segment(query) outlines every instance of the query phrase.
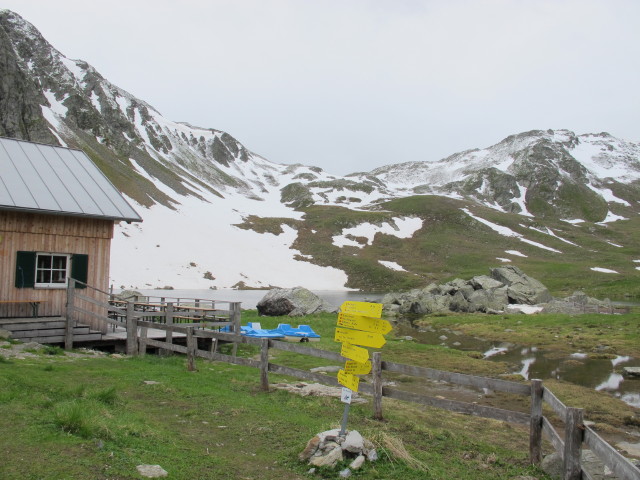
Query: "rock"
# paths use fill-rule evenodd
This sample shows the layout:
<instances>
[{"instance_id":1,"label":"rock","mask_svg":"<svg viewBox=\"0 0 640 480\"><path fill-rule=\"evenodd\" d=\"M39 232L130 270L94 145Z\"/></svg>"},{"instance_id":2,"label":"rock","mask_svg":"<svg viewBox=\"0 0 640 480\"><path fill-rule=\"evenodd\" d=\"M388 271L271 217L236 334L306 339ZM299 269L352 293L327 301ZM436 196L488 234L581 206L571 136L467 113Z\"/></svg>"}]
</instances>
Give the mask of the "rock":
<instances>
[{"instance_id":1,"label":"rock","mask_svg":"<svg viewBox=\"0 0 640 480\"><path fill-rule=\"evenodd\" d=\"M489 310L496 311L503 311L509 302L508 291L508 287L501 286L493 289L481 289L473 291L467 298L470 305L470 311L481 312L487 313Z\"/></svg>"},{"instance_id":2,"label":"rock","mask_svg":"<svg viewBox=\"0 0 640 480\"><path fill-rule=\"evenodd\" d=\"M163 469L160 465L139 465L136 467L140 475L149 478L154 478L167 477L169 473Z\"/></svg>"},{"instance_id":3,"label":"rock","mask_svg":"<svg viewBox=\"0 0 640 480\"><path fill-rule=\"evenodd\" d=\"M315 367L310 369L310 372L317 373L333 373L337 372L343 368L342 366L323 366L321 367Z\"/></svg>"},{"instance_id":4,"label":"rock","mask_svg":"<svg viewBox=\"0 0 640 480\"><path fill-rule=\"evenodd\" d=\"M1 329L0 330L0 339L7 339L11 337L11 332L7 330Z\"/></svg>"},{"instance_id":5,"label":"rock","mask_svg":"<svg viewBox=\"0 0 640 480\"><path fill-rule=\"evenodd\" d=\"M552 300L552 296L546 287L539 281L528 276L517 267L513 266L505 266L491 269L490 272L492 278L508 286L507 293L511 303L533 305L548 302Z\"/></svg>"},{"instance_id":6,"label":"rock","mask_svg":"<svg viewBox=\"0 0 640 480\"><path fill-rule=\"evenodd\" d=\"M271 388L281 389L303 396L324 396L337 398L341 398L342 387L334 387L316 383L309 384L302 382L292 384L286 383L279 383L270 385ZM367 403L366 399L361 397L355 392L352 397L352 403Z\"/></svg>"},{"instance_id":7,"label":"rock","mask_svg":"<svg viewBox=\"0 0 640 480\"><path fill-rule=\"evenodd\" d=\"M302 287L296 287L289 289L272 289L263 297L257 305L257 309L260 315L267 316L300 316L320 312L329 312L334 310L319 297L312 292Z\"/></svg>"},{"instance_id":8,"label":"rock","mask_svg":"<svg viewBox=\"0 0 640 480\"><path fill-rule=\"evenodd\" d=\"M368 461L373 462L377 461L378 457L377 451L374 447L366 452L366 456Z\"/></svg>"},{"instance_id":9,"label":"rock","mask_svg":"<svg viewBox=\"0 0 640 480\"><path fill-rule=\"evenodd\" d=\"M454 312L471 312L470 308L470 304L461 291L457 291L454 295L449 306L450 310Z\"/></svg>"},{"instance_id":10,"label":"rock","mask_svg":"<svg viewBox=\"0 0 640 480\"><path fill-rule=\"evenodd\" d=\"M503 283L491 277L486 275L478 276L472 278L469 283L476 291L481 289L486 290L490 290L500 288L505 286Z\"/></svg>"},{"instance_id":11,"label":"rock","mask_svg":"<svg viewBox=\"0 0 640 480\"><path fill-rule=\"evenodd\" d=\"M355 460L353 460L349 466L350 469L355 470L359 469L364 463L366 459L365 455L360 454Z\"/></svg>"},{"instance_id":12,"label":"rock","mask_svg":"<svg viewBox=\"0 0 640 480\"><path fill-rule=\"evenodd\" d=\"M145 380L147 381L143 381L143 384L148 385L159 385L161 382L149 380Z\"/></svg>"},{"instance_id":13,"label":"rock","mask_svg":"<svg viewBox=\"0 0 640 480\"><path fill-rule=\"evenodd\" d=\"M311 457L309 463L315 466L320 467L335 467L337 463L343 460L343 452L339 445L335 444L337 445L325 454L320 456L315 456Z\"/></svg>"},{"instance_id":14,"label":"rock","mask_svg":"<svg viewBox=\"0 0 640 480\"><path fill-rule=\"evenodd\" d=\"M342 445L342 449L349 452L356 453L361 453L364 449L364 440L361 434L355 430L349 432L346 437Z\"/></svg>"},{"instance_id":15,"label":"rock","mask_svg":"<svg viewBox=\"0 0 640 480\"><path fill-rule=\"evenodd\" d=\"M351 470L348 468L345 469L339 472L339 476L342 478L347 478L351 476Z\"/></svg>"},{"instance_id":16,"label":"rock","mask_svg":"<svg viewBox=\"0 0 640 480\"><path fill-rule=\"evenodd\" d=\"M310 459L316 452L321 442L321 437L317 435L309 440L304 450L299 455L300 461L306 461Z\"/></svg>"},{"instance_id":17,"label":"rock","mask_svg":"<svg viewBox=\"0 0 640 480\"><path fill-rule=\"evenodd\" d=\"M129 301L142 301L148 299L143 294L135 290L123 290L118 294L114 295L114 299Z\"/></svg>"},{"instance_id":18,"label":"rock","mask_svg":"<svg viewBox=\"0 0 640 480\"><path fill-rule=\"evenodd\" d=\"M623 373L629 376L633 376L640 377L640 367L623 367Z\"/></svg>"}]
</instances>

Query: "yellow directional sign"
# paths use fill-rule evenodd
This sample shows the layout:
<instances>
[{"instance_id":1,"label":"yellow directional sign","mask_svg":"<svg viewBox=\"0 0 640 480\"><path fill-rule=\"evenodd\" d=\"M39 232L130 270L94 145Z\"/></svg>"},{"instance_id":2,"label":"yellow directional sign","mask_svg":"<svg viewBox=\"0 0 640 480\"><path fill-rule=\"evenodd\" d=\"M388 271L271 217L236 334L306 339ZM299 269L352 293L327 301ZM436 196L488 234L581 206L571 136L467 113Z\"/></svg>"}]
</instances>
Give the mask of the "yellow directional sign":
<instances>
[{"instance_id":1,"label":"yellow directional sign","mask_svg":"<svg viewBox=\"0 0 640 480\"><path fill-rule=\"evenodd\" d=\"M365 347L380 348L387 342L381 334L341 328L336 328L334 340L338 342L348 343Z\"/></svg>"},{"instance_id":2,"label":"yellow directional sign","mask_svg":"<svg viewBox=\"0 0 640 480\"><path fill-rule=\"evenodd\" d=\"M383 304L379 303L360 302L352 301L345 301L341 306L340 311L346 313L351 313L358 314L371 317L381 317Z\"/></svg>"},{"instance_id":3,"label":"yellow directional sign","mask_svg":"<svg viewBox=\"0 0 640 480\"><path fill-rule=\"evenodd\" d=\"M342 312L338 314L338 320L337 325L353 329L376 333L384 334L389 333L392 329L391 323L385 320L348 313Z\"/></svg>"},{"instance_id":4,"label":"yellow directional sign","mask_svg":"<svg viewBox=\"0 0 640 480\"><path fill-rule=\"evenodd\" d=\"M339 383L344 386L348 388L354 392L358 391L359 378L352 374L347 373L343 370L339 370L337 377Z\"/></svg>"},{"instance_id":5,"label":"yellow directional sign","mask_svg":"<svg viewBox=\"0 0 640 480\"><path fill-rule=\"evenodd\" d=\"M349 360L345 362L344 371L349 374L358 375L366 375L371 371L372 367L371 360L364 363Z\"/></svg>"},{"instance_id":6,"label":"yellow directional sign","mask_svg":"<svg viewBox=\"0 0 640 480\"><path fill-rule=\"evenodd\" d=\"M341 356L362 363L366 362L369 358L369 352L367 349L346 343L342 343Z\"/></svg>"}]
</instances>

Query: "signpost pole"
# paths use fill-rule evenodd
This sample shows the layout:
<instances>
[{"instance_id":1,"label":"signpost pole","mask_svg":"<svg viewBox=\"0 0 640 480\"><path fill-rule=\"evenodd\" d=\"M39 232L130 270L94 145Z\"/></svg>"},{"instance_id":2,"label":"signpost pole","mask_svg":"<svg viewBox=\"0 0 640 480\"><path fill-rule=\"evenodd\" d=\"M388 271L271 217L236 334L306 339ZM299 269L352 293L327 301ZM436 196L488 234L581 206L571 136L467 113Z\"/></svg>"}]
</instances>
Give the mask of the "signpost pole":
<instances>
[{"instance_id":1,"label":"signpost pole","mask_svg":"<svg viewBox=\"0 0 640 480\"><path fill-rule=\"evenodd\" d=\"M339 437L344 437L346 433L346 429L348 418L349 411L350 407L350 403L346 403L345 406L342 418L341 425L341 429L339 435Z\"/></svg>"}]
</instances>

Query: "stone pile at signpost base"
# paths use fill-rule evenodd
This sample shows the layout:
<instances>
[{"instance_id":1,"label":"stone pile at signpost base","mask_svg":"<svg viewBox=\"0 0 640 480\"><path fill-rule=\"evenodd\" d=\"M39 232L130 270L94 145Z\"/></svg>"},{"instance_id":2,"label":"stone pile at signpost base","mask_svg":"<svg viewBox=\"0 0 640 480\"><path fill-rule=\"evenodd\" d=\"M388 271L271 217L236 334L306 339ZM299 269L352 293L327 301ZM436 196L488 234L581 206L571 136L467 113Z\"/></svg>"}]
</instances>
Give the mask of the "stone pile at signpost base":
<instances>
[{"instance_id":1,"label":"stone pile at signpost base","mask_svg":"<svg viewBox=\"0 0 640 480\"><path fill-rule=\"evenodd\" d=\"M349 468L353 470L360 468L366 460L373 461L377 460L377 452L373 444L369 441L363 438L359 432L355 431L346 431L344 436L340 436L340 429L334 429L317 434L311 439L303 451L299 456L300 460L316 467L328 467L333 468L340 462L346 459L352 459Z\"/></svg>"}]
</instances>

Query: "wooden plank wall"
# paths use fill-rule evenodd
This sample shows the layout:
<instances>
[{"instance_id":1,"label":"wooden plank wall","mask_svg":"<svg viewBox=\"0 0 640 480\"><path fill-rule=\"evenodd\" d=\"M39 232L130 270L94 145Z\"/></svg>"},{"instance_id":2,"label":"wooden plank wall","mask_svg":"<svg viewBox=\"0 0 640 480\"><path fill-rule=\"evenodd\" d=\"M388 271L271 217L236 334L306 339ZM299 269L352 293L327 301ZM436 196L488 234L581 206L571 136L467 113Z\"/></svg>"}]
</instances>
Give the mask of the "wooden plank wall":
<instances>
[{"instance_id":1,"label":"wooden plank wall","mask_svg":"<svg viewBox=\"0 0 640 480\"><path fill-rule=\"evenodd\" d=\"M6 211L0 211L0 300L44 300L39 312L41 316L56 316L65 314L66 289L15 288L16 251L30 251L81 254L85 254L89 256L88 284L104 291L108 291L110 250L114 221L108 220L56 215L47 215ZM25 304L0 304L0 317L31 317L31 307ZM101 301L106 301L107 297L88 288L86 293ZM101 328L93 318L80 319L95 328ZM107 314L101 311L96 313Z\"/></svg>"}]
</instances>

